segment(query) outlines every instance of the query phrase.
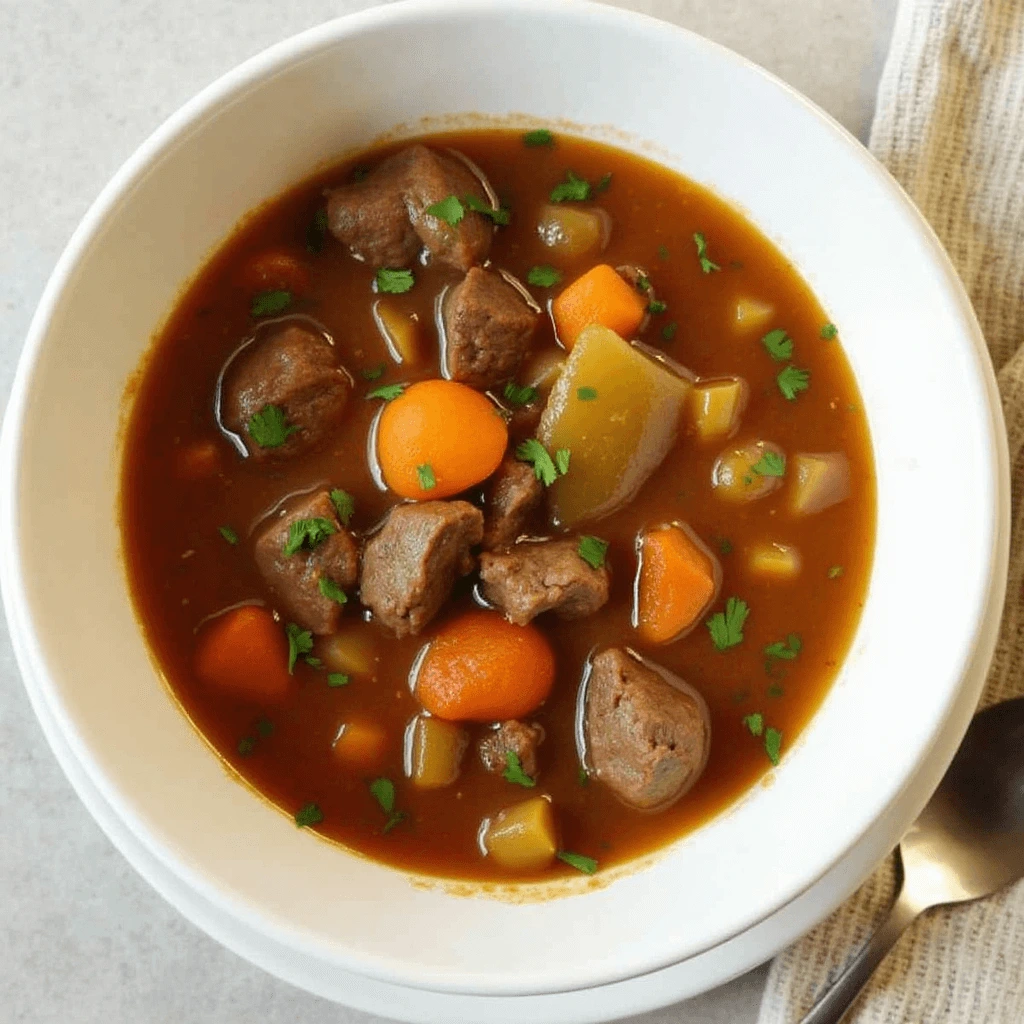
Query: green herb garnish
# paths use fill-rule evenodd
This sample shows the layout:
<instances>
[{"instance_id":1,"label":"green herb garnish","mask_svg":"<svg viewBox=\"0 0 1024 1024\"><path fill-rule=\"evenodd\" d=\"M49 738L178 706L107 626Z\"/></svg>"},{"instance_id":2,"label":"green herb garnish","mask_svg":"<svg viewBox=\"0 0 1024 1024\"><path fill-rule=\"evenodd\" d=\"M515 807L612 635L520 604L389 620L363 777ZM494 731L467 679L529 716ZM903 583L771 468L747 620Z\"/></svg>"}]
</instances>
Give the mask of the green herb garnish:
<instances>
[{"instance_id":1,"label":"green herb garnish","mask_svg":"<svg viewBox=\"0 0 1024 1024\"><path fill-rule=\"evenodd\" d=\"M834 323L825 323L820 330L820 338L823 340L833 340L837 335L838 329Z\"/></svg>"},{"instance_id":2,"label":"green herb garnish","mask_svg":"<svg viewBox=\"0 0 1024 1024\"><path fill-rule=\"evenodd\" d=\"M835 565L829 568L827 575L829 579L836 579L840 577L844 574L844 567L840 565Z\"/></svg>"},{"instance_id":3,"label":"green herb garnish","mask_svg":"<svg viewBox=\"0 0 1024 1024\"><path fill-rule=\"evenodd\" d=\"M661 333L662 338L666 341L671 341L675 336L678 326L677 322L673 321L662 328Z\"/></svg>"},{"instance_id":4,"label":"green herb garnish","mask_svg":"<svg viewBox=\"0 0 1024 1024\"><path fill-rule=\"evenodd\" d=\"M346 674L338 672L332 672L327 674L327 683L329 687L336 688L348 685L350 681L350 677Z\"/></svg>"},{"instance_id":5,"label":"green herb garnish","mask_svg":"<svg viewBox=\"0 0 1024 1024\"><path fill-rule=\"evenodd\" d=\"M592 875L597 871L598 863L596 859L574 853L567 851L558 851L557 858L561 861L587 875Z\"/></svg>"},{"instance_id":6,"label":"green herb garnish","mask_svg":"<svg viewBox=\"0 0 1024 1024\"><path fill-rule=\"evenodd\" d=\"M368 392L364 397L368 400L376 398L380 398L386 401L392 401L401 395L405 389L405 384L390 384L383 385Z\"/></svg>"},{"instance_id":7,"label":"green herb garnish","mask_svg":"<svg viewBox=\"0 0 1024 1024\"><path fill-rule=\"evenodd\" d=\"M581 766L578 770L577 780L579 784L584 787L588 786L590 782L590 775L585 767Z\"/></svg>"},{"instance_id":8,"label":"green herb garnish","mask_svg":"<svg viewBox=\"0 0 1024 1024\"><path fill-rule=\"evenodd\" d=\"M579 177L571 170L567 170L566 179L553 188L549 197L551 202L578 201L586 201L590 196L591 188L589 183L584 179Z\"/></svg>"},{"instance_id":9,"label":"green herb garnish","mask_svg":"<svg viewBox=\"0 0 1024 1024\"><path fill-rule=\"evenodd\" d=\"M555 457L559 460L559 467L552 458L541 442L532 437L518 445L515 452L516 456L519 460L532 465L536 478L546 486L553 484L560 473L560 466L563 462L567 470L569 451L561 448ZM565 457L559 459L563 452ZM566 470L561 470L562 475Z\"/></svg>"},{"instance_id":10,"label":"green herb garnish","mask_svg":"<svg viewBox=\"0 0 1024 1024\"><path fill-rule=\"evenodd\" d=\"M751 468L753 473L766 477L783 477L785 472L785 457L771 450L766 450L762 456Z\"/></svg>"},{"instance_id":11,"label":"green herb garnish","mask_svg":"<svg viewBox=\"0 0 1024 1024\"><path fill-rule=\"evenodd\" d=\"M598 393L595 388L587 386L577 388L577 398L581 401L590 401L594 400L598 397Z\"/></svg>"},{"instance_id":12,"label":"green herb garnish","mask_svg":"<svg viewBox=\"0 0 1024 1024\"><path fill-rule=\"evenodd\" d=\"M396 269L383 267L377 270L375 280L378 291L384 293L401 294L409 291L415 283L412 271L408 269Z\"/></svg>"},{"instance_id":13,"label":"green herb garnish","mask_svg":"<svg viewBox=\"0 0 1024 1024\"><path fill-rule=\"evenodd\" d=\"M395 810L395 802L396 796L395 787L392 781L384 776L370 783L369 788L371 793L387 817L383 831L385 835L407 816L402 812Z\"/></svg>"},{"instance_id":14,"label":"green herb garnish","mask_svg":"<svg viewBox=\"0 0 1024 1024\"><path fill-rule=\"evenodd\" d=\"M536 388L532 386L526 385L521 386L510 380L505 386L502 394L511 407L521 407L529 404L535 400L538 396L538 392Z\"/></svg>"},{"instance_id":15,"label":"green herb garnish","mask_svg":"<svg viewBox=\"0 0 1024 1024\"><path fill-rule=\"evenodd\" d=\"M555 451L555 463L560 475L564 475L568 472L571 456L571 451L566 448L561 448Z\"/></svg>"},{"instance_id":16,"label":"green herb garnish","mask_svg":"<svg viewBox=\"0 0 1024 1024\"><path fill-rule=\"evenodd\" d=\"M577 550L580 557L594 569L601 569L605 563L605 558L609 543L594 536L584 535L579 538Z\"/></svg>"},{"instance_id":17,"label":"green herb garnish","mask_svg":"<svg viewBox=\"0 0 1024 1024\"><path fill-rule=\"evenodd\" d=\"M436 478L433 469L429 463L416 466L417 475L420 487L424 490L428 490L433 489L436 485Z\"/></svg>"},{"instance_id":18,"label":"green herb garnish","mask_svg":"<svg viewBox=\"0 0 1024 1024\"><path fill-rule=\"evenodd\" d=\"M237 748L238 755L247 756L252 753L256 745L256 739L250 736L245 736L238 741Z\"/></svg>"},{"instance_id":19,"label":"green herb garnish","mask_svg":"<svg viewBox=\"0 0 1024 1024\"><path fill-rule=\"evenodd\" d=\"M550 146L554 145L554 137L550 131L546 129L535 129L525 133L522 138L525 145L532 148Z\"/></svg>"},{"instance_id":20,"label":"green herb garnish","mask_svg":"<svg viewBox=\"0 0 1024 1024\"><path fill-rule=\"evenodd\" d=\"M719 552L723 555L731 554L733 550L733 543L727 538L721 538L718 542L718 546Z\"/></svg>"},{"instance_id":21,"label":"green herb garnish","mask_svg":"<svg viewBox=\"0 0 1024 1024\"><path fill-rule=\"evenodd\" d=\"M712 261L708 256L708 249L705 236L699 232L694 232L693 238L696 248L697 256L700 263L701 269L704 274L709 274L713 272L720 271L721 267Z\"/></svg>"},{"instance_id":22,"label":"green herb garnish","mask_svg":"<svg viewBox=\"0 0 1024 1024\"><path fill-rule=\"evenodd\" d=\"M468 194L463 197L463 202L467 208L491 219L493 223L503 226L508 225L510 221L510 210L504 207L495 208L484 202L472 194Z\"/></svg>"},{"instance_id":23,"label":"green herb garnish","mask_svg":"<svg viewBox=\"0 0 1024 1024\"><path fill-rule=\"evenodd\" d=\"M744 625L749 613L749 608L745 601L731 596L727 601L725 611L716 613L706 622L713 642L717 650L724 651L742 642Z\"/></svg>"},{"instance_id":24,"label":"green herb garnish","mask_svg":"<svg viewBox=\"0 0 1024 1024\"><path fill-rule=\"evenodd\" d=\"M318 589L322 596L341 605L347 604L348 599L346 593L336 582L329 577L325 576L321 576L318 582Z\"/></svg>"},{"instance_id":25,"label":"green herb garnish","mask_svg":"<svg viewBox=\"0 0 1024 1024\"><path fill-rule=\"evenodd\" d=\"M302 630L296 623L288 623L285 628L289 646L288 659L288 674L293 674L295 665L299 656L311 653L313 648L313 641L311 632Z\"/></svg>"},{"instance_id":26,"label":"green herb garnish","mask_svg":"<svg viewBox=\"0 0 1024 1024\"><path fill-rule=\"evenodd\" d=\"M527 280L530 285L547 288L556 285L561 280L562 276L558 270L549 265L538 265L531 268L528 273Z\"/></svg>"},{"instance_id":27,"label":"green herb garnish","mask_svg":"<svg viewBox=\"0 0 1024 1024\"><path fill-rule=\"evenodd\" d=\"M792 357L793 349L793 341L783 329L774 329L762 337L761 342L773 360L777 362L784 362Z\"/></svg>"},{"instance_id":28,"label":"green herb garnish","mask_svg":"<svg viewBox=\"0 0 1024 1024\"><path fill-rule=\"evenodd\" d=\"M669 259L670 255L669 249L664 245L659 245L657 252L658 259L665 260Z\"/></svg>"},{"instance_id":29,"label":"green herb garnish","mask_svg":"<svg viewBox=\"0 0 1024 1024\"><path fill-rule=\"evenodd\" d=\"M223 525L218 527L218 532L226 542L232 545L237 545L239 541L238 533L229 526Z\"/></svg>"},{"instance_id":30,"label":"green herb garnish","mask_svg":"<svg viewBox=\"0 0 1024 1024\"><path fill-rule=\"evenodd\" d=\"M287 539L282 549L282 557L291 557L304 547L312 550L329 537L337 532L335 526L327 519L319 517L295 519L290 525Z\"/></svg>"},{"instance_id":31,"label":"green herb garnish","mask_svg":"<svg viewBox=\"0 0 1024 1024\"><path fill-rule=\"evenodd\" d=\"M376 366L371 368L365 368L360 371L361 376L368 381L373 381L378 379L384 374L386 367L386 363L382 362Z\"/></svg>"},{"instance_id":32,"label":"green herb garnish","mask_svg":"<svg viewBox=\"0 0 1024 1024\"><path fill-rule=\"evenodd\" d=\"M503 772L503 776L508 782L529 788L535 787L536 782L533 778L526 774L522 767L521 761L517 753L511 750L506 752L506 767Z\"/></svg>"},{"instance_id":33,"label":"green herb garnish","mask_svg":"<svg viewBox=\"0 0 1024 1024\"><path fill-rule=\"evenodd\" d=\"M282 312L291 304L292 296L290 291L277 289L261 292L253 298L251 306L251 314L254 318L276 314Z\"/></svg>"},{"instance_id":34,"label":"green herb garnish","mask_svg":"<svg viewBox=\"0 0 1024 1024\"><path fill-rule=\"evenodd\" d=\"M456 195L450 195L444 199L427 207L424 212L443 221L452 227L457 226L465 216L465 209Z\"/></svg>"},{"instance_id":35,"label":"green herb garnish","mask_svg":"<svg viewBox=\"0 0 1024 1024\"><path fill-rule=\"evenodd\" d=\"M780 391L787 400L795 400L798 394L809 389L810 372L792 365L786 367L778 374L776 379Z\"/></svg>"},{"instance_id":36,"label":"green herb garnish","mask_svg":"<svg viewBox=\"0 0 1024 1024\"><path fill-rule=\"evenodd\" d=\"M602 193L609 188L613 177L612 172L606 172L595 184L592 191L596 194Z\"/></svg>"},{"instance_id":37,"label":"green herb garnish","mask_svg":"<svg viewBox=\"0 0 1024 1024\"><path fill-rule=\"evenodd\" d=\"M248 433L259 447L266 448L275 448L284 445L290 435L301 429L294 425L289 425L282 409L277 406L268 404L252 416L247 425Z\"/></svg>"},{"instance_id":38,"label":"green herb garnish","mask_svg":"<svg viewBox=\"0 0 1024 1024\"><path fill-rule=\"evenodd\" d=\"M762 735L764 728L764 722L763 715L757 711L746 716L742 720L743 724L753 736L758 737Z\"/></svg>"},{"instance_id":39,"label":"green herb garnish","mask_svg":"<svg viewBox=\"0 0 1024 1024\"><path fill-rule=\"evenodd\" d=\"M782 732L770 726L765 732L765 737L764 741L765 751L772 764L778 766L780 759L782 740Z\"/></svg>"},{"instance_id":40,"label":"green herb garnish","mask_svg":"<svg viewBox=\"0 0 1024 1024\"><path fill-rule=\"evenodd\" d=\"M652 300L647 307L647 312L653 315L663 314L668 308L667 303L659 300Z\"/></svg>"},{"instance_id":41,"label":"green herb garnish","mask_svg":"<svg viewBox=\"0 0 1024 1024\"><path fill-rule=\"evenodd\" d=\"M266 738L270 736L274 731L274 723L265 717L260 717L256 723L256 730L261 737Z\"/></svg>"},{"instance_id":42,"label":"green herb garnish","mask_svg":"<svg viewBox=\"0 0 1024 1024\"><path fill-rule=\"evenodd\" d=\"M767 645L763 650L766 657L765 670L770 674L775 660L783 660L787 661L794 660L802 650L802 642L800 636L794 633L790 633L785 640L777 641Z\"/></svg>"},{"instance_id":43,"label":"green herb garnish","mask_svg":"<svg viewBox=\"0 0 1024 1024\"><path fill-rule=\"evenodd\" d=\"M315 803L308 803L298 810L295 814L294 819L297 826L301 828L315 825L323 821L324 816L319 806Z\"/></svg>"},{"instance_id":44,"label":"green herb garnish","mask_svg":"<svg viewBox=\"0 0 1024 1024\"><path fill-rule=\"evenodd\" d=\"M341 489L331 489L329 497L334 507L339 520L343 525L348 526L355 510L355 505L353 496L347 492Z\"/></svg>"}]
</instances>

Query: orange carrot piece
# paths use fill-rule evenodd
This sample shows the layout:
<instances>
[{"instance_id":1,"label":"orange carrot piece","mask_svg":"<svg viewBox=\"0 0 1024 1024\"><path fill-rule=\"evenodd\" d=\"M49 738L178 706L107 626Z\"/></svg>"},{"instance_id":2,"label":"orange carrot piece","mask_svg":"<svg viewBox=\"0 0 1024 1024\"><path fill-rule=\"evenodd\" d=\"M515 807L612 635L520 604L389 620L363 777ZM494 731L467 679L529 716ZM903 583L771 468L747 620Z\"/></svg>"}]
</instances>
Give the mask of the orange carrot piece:
<instances>
[{"instance_id":1,"label":"orange carrot piece","mask_svg":"<svg viewBox=\"0 0 1024 1024\"><path fill-rule=\"evenodd\" d=\"M206 626L201 635L195 659L196 673L203 682L257 702L274 701L285 697L290 689L291 677L288 672L288 645L283 629L268 610L258 606L246 605L227 612Z\"/></svg>"},{"instance_id":2,"label":"orange carrot piece","mask_svg":"<svg viewBox=\"0 0 1024 1024\"><path fill-rule=\"evenodd\" d=\"M452 721L489 722L519 718L536 710L549 694L554 680L555 662L552 650L544 635L534 627L514 625L493 611L473 610L443 625L428 648L416 677L415 694L425 709L440 718Z\"/></svg>"},{"instance_id":3,"label":"orange carrot piece","mask_svg":"<svg viewBox=\"0 0 1024 1024\"><path fill-rule=\"evenodd\" d=\"M666 643L679 637L699 622L703 614L716 598L721 581L721 568L716 558L684 524L673 523L645 531L640 543L640 561L637 580L637 605L634 612L634 622L643 639L651 643Z\"/></svg>"},{"instance_id":4,"label":"orange carrot piece","mask_svg":"<svg viewBox=\"0 0 1024 1024\"><path fill-rule=\"evenodd\" d=\"M295 296L301 296L310 288L310 274L306 261L301 257L285 248L267 250L252 257L243 265L239 275L239 285L253 294L265 291L284 290L291 292Z\"/></svg>"},{"instance_id":5,"label":"orange carrot piece","mask_svg":"<svg viewBox=\"0 0 1024 1024\"><path fill-rule=\"evenodd\" d=\"M364 720L354 720L344 724L332 747L336 757L350 767L367 769L379 766L386 751L387 735L384 729L375 722Z\"/></svg>"},{"instance_id":6,"label":"orange carrot piece","mask_svg":"<svg viewBox=\"0 0 1024 1024\"><path fill-rule=\"evenodd\" d=\"M637 331L646 313L647 298L626 281L614 268L606 264L599 264L574 281L555 298L552 304L552 313L559 339L566 349L571 349L579 333L591 323L599 323L626 339Z\"/></svg>"},{"instance_id":7,"label":"orange carrot piece","mask_svg":"<svg viewBox=\"0 0 1024 1024\"><path fill-rule=\"evenodd\" d=\"M417 382L387 404L380 418L377 436L377 456L386 484L402 497L424 500L442 499L459 493L483 481L495 471L504 456L508 442L507 426L496 407L481 393L461 383L439 379Z\"/></svg>"},{"instance_id":8,"label":"orange carrot piece","mask_svg":"<svg viewBox=\"0 0 1024 1024\"><path fill-rule=\"evenodd\" d=\"M187 480L199 480L214 476L221 468L220 448L215 440L205 439L187 444L178 449L175 456L175 464L178 476Z\"/></svg>"}]
</instances>

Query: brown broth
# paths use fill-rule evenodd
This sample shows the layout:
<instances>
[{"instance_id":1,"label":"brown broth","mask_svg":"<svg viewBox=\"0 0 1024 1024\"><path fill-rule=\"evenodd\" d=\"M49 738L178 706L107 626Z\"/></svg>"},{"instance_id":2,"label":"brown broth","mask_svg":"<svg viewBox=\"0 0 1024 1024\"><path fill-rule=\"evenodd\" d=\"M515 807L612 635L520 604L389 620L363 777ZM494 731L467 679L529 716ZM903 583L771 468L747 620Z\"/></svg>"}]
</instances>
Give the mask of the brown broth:
<instances>
[{"instance_id":1,"label":"brown broth","mask_svg":"<svg viewBox=\"0 0 1024 1024\"><path fill-rule=\"evenodd\" d=\"M706 822L747 792L772 768L762 744L741 721L755 710L783 734L783 757L819 706L846 653L859 618L871 566L875 523L875 491L870 439L856 384L838 341L820 339L827 317L801 278L772 244L728 204L672 171L618 149L561 136L554 148L525 148L518 133L490 130L431 137L430 144L456 146L479 164L513 212L513 222L496 235L490 259L525 280L531 265L555 262L534 231L537 211L568 167L592 181L611 171L611 187L594 199L615 223L603 263L644 265L667 312L654 318L642 338L702 376L739 375L748 380L752 396L734 444L763 436L788 452L844 450L850 461L853 491L845 503L799 520L786 512L785 489L748 506L725 505L710 492L711 463L725 445L702 446L685 433L632 505L588 528L610 542L613 597L599 613L579 622L537 619L557 653L558 676L552 697L534 717L546 729L538 789L553 799L565 849L596 857L604 867L656 849ZM420 792L403 780L403 733L418 706L406 683L410 663L437 626L473 600L466 580L423 636L398 641L348 608L344 625L372 636L378 654L374 672L333 690L316 670L299 663L294 696L282 706L264 709L205 688L191 667L197 631L210 617L239 602L273 602L251 559L251 537L260 520L283 496L327 482L356 496L355 530L370 530L394 500L374 486L366 461L366 433L379 404L361 397L377 384L438 375L436 356L414 374L394 366L372 320L371 268L360 265L329 238L321 255L308 257L313 284L293 312L311 315L331 333L357 385L334 445L272 469L241 459L218 432L211 402L224 360L253 332L251 292L238 282L245 261L269 247L289 246L300 255L325 185L347 181L354 165L373 164L385 150L318 174L251 215L202 269L161 332L148 358L128 428L122 487L122 525L131 593L148 642L182 708L227 762L269 799L291 814L312 800L324 811L318 831L383 862L440 876L501 881L508 876L479 854L479 821L527 794L483 769L471 750L455 786ZM599 782L581 785L573 726L578 682L588 652L610 642L624 643L676 672L700 690L713 713L711 759L697 787L672 807L655 815L627 809ZM717 652L703 626L666 647L643 648L629 623L638 528L666 520L684 520L715 550L727 540L722 597L738 595L751 605L743 645ZM384 835L384 816L367 789L370 776L343 770L330 748L340 724L359 714L384 723L390 738L387 758L376 773L394 779L406 821ZM730 324L740 294L769 302L796 345L795 362L811 371L811 388L792 403L781 398L758 331L740 336ZM768 583L746 570L743 553L762 539L793 543L803 555L802 573L794 583ZM416 267L417 285L395 303L419 316L434 347L433 300L441 286L458 278L450 269ZM222 470L210 479L184 482L174 471L181 447L206 438L218 442ZM800 656L767 674L763 647L793 632L803 638ZM691 236L701 230L721 272L702 274ZM546 317L537 332L536 349L555 343ZM217 533L219 525L233 526L243 541L233 548ZM383 379L367 384L359 370L387 363ZM568 282L594 261L558 264ZM661 326L674 321L679 326L671 342L661 339ZM256 739L252 754L237 753L243 736ZM270 736L256 728L262 718L273 723ZM573 870L558 864L545 876Z\"/></svg>"}]
</instances>

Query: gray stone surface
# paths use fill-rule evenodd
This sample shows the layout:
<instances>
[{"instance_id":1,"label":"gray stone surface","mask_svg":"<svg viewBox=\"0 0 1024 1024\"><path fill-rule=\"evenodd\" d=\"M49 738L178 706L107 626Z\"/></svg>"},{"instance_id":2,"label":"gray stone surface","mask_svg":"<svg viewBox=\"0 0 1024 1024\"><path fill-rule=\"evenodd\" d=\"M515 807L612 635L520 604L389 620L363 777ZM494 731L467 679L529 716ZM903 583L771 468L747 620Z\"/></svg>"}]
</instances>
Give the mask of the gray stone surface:
<instances>
[{"instance_id":1,"label":"gray stone surface","mask_svg":"<svg viewBox=\"0 0 1024 1024\"><path fill-rule=\"evenodd\" d=\"M124 862L76 799L47 747L23 692L5 628L0 626L0 1020L8 1024L294 1024L368 1024L377 1019L336 1006L280 983L221 948L168 907ZM121 162L166 116L215 77L271 43L334 16L372 4L359 0L244 0L0 0L0 400L5 405L22 340L47 276L82 213ZM866 133L897 0L621 0L626 5L684 25L740 51L801 89L862 138ZM687 1003L635 1019L631 1024L751 1024L756 1018L764 969Z\"/></svg>"}]
</instances>

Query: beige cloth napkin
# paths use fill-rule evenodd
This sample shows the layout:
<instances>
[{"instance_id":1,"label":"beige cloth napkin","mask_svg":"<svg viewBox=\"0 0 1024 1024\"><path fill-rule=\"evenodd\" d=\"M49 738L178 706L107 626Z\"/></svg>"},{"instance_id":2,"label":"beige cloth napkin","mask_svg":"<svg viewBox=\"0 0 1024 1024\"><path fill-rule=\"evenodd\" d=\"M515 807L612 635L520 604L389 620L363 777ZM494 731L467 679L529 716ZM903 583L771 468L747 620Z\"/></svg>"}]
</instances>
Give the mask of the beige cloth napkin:
<instances>
[{"instance_id":1,"label":"beige cloth napkin","mask_svg":"<svg viewBox=\"0 0 1024 1024\"><path fill-rule=\"evenodd\" d=\"M869 147L898 180L940 236L969 291L997 371L1008 428L1014 507L1008 594L998 647L983 699L984 705L1024 693L1024 457L1024 71L1024 0L900 0L891 49L881 81ZM911 928L875 974L850 1020L856 1024L1024 1024L1024 884L1019 884L983 903L932 911ZM778 957L771 967L758 1024L790 1024L800 1019L884 915L893 893L893 865L887 862L826 922Z\"/></svg>"}]
</instances>

